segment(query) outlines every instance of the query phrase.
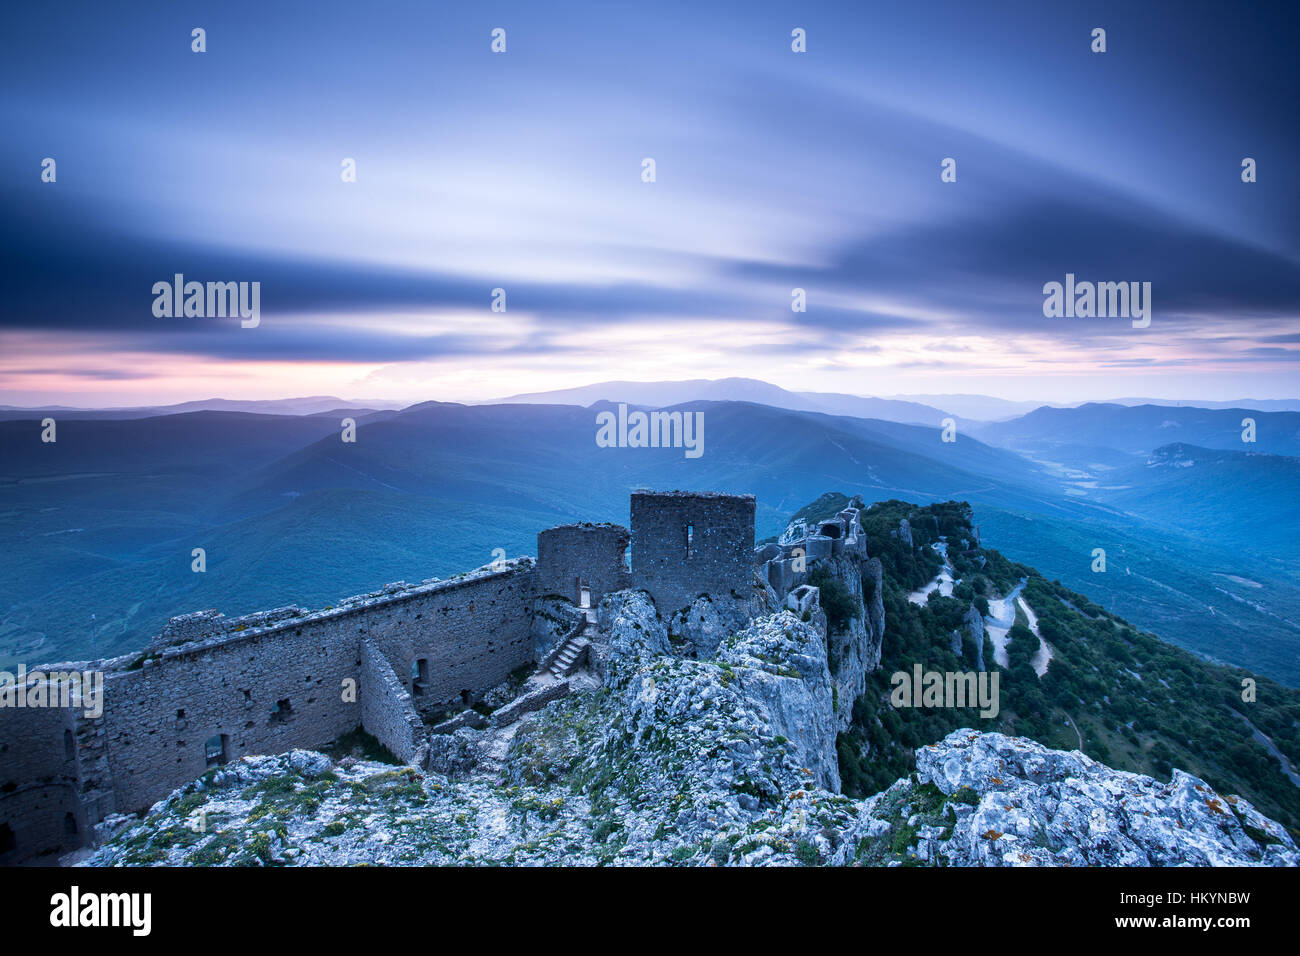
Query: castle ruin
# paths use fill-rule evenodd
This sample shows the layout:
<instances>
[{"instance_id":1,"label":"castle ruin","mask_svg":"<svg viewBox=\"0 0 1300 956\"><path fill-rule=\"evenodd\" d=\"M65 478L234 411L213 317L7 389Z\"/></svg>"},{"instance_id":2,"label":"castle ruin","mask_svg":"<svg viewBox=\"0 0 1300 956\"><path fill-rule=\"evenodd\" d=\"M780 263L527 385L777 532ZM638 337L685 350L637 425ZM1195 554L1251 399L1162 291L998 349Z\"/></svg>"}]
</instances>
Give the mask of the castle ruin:
<instances>
[{"instance_id":1,"label":"castle ruin","mask_svg":"<svg viewBox=\"0 0 1300 956\"><path fill-rule=\"evenodd\" d=\"M736 495L638 491L631 495L632 557L636 588L649 592L661 616L666 618L673 612L689 606L699 595L728 596L751 581L754 543L755 498L751 495Z\"/></svg>"},{"instance_id":2,"label":"castle ruin","mask_svg":"<svg viewBox=\"0 0 1300 956\"><path fill-rule=\"evenodd\" d=\"M754 553L754 496L679 492L637 492L631 496L630 530L614 524L570 524L539 532L536 557L495 563L453 578L409 585L401 581L313 612L291 606L230 619L211 609L174 618L142 651L111 660L40 667L41 671L95 670L104 672L103 714L92 717L75 707L0 708L0 864L19 863L91 843L95 826L113 813L140 812L213 767L246 755L322 748L360 726L401 760L420 766L426 757L431 725L452 713L459 713L440 727L484 719L468 706L522 668L538 667L562 678L580 663L577 651L593 615L580 609L595 607L607 593L631 587L648 591L663 616L704 595L741 597L778 575ZM573 624L543 654L535 638L543 602L557 597L574 606ZM568 692L563 679L544 684L492 715L498 723Z\"/></svg>"}]
</instances>

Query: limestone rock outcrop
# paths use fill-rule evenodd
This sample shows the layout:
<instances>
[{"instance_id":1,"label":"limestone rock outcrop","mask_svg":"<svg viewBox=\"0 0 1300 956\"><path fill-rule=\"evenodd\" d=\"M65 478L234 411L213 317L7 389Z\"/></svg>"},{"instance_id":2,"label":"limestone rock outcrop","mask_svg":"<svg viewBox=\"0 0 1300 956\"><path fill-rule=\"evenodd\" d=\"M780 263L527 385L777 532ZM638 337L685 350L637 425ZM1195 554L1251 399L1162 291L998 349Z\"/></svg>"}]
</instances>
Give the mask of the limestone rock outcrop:
<instances>
[{"instance_id":1,"label":"limestone rock outcrop","mask_svg":"<svg viewBox=\"0 0 1300 956\"><path fill-rule=\"evenodd\" d=\"M834 712L832 682L827 667L825 647L819 631L786 611L755 622L723 643L716 658L718 664L732 667L740 692L761 703L771 729L794 744L797 763L811 771L818 786L837 792L841 789L835 740L840 726Z\"/></svg>"},{"instance_id":2,"label":"limestone rock outcrop","mask_svg":"<svg viewBox=\"0 0 1300 956\"><path fill-rule=\"evenodd\" d=\"M670 615L667 620L668 630L672 640L691 656L701 659L712 658L723 639L746 626L752 619L767 611L766 603L757 595L744 599L738 599L727 596L702 595L694 600L691 605Z\"/></svg>"},{"instance_id":3,"label":"limestone rock outcrop","mask_svg":"<svg viewBox=\"0 0 1300 956\"><path fill-rule=\"evenodd\" d=\"M827 559L818 564L818 569L840 583L855 609L852 618L841 629L827 628L827 658L835 689L835 719L839 730L847 729L851 721L853 703L864 691L868 674L879 666L884 635L883 585L881 565L878 559L863 560L858 554L847 553L839 557Z\"/></svg>"},{"instance_id":4,"label":"limestone rock outcrop","mask_svg":"<svg viewBox=\"0 0 1300 956\"><path fill-rule=\"evenodd\" d=\"M1028 739L957 729L941 742L917 750L917 776L921 786L932 785L946 797L959 796L944 826L917 847L922 859L964 866L1017 865L1162 866L1300 865L1300 855L1286 828L1262 815L1242 797L1219 795L1204 781L1175 769L1169 782L1112 769L1078 752L1054 751Z\"/></svg>"}]
</instances>

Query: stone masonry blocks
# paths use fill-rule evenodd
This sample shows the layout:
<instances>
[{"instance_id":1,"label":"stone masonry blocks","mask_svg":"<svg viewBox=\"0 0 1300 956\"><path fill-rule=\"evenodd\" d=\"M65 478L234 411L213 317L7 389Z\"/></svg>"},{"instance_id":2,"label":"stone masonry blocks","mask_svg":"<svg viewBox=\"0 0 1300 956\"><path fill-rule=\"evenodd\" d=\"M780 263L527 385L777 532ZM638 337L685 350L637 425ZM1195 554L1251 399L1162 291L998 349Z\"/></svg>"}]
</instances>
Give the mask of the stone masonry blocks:
<instances>
[{"instance_id":1,"label":"stone masonry blocks","mask_svg":"<svg viewBox=\"0 0 1300 956\"><path fill-rule=\"evenodd\" d=\"M412 704L411 695L372 640L366 638L361 641L361 707L362 726L400 760L410 763L427 735L422 720Z\"/></svg>"},{"instance_id":2,"label":"stone masonry blocks","mask_svg":"<svg viewBox=\"0 0 1300 956\"><path fill-rule=\"evenodd\" d=\"M581 585L587 585L589 606L596 607L604 595L630 587L631 579L626 560L626 553L631 538L629 531L620 525L586 523L558 526L538 533L538 549L537 586L539 596L557 595L581 606Z\"/></svg>"},{"instance_id":3,"label":"stone masonry blocks","mask_svg":"<svg viewBox=\"0 0 1300 956\"><path fill-rule=\"evenodd\" d=\"M753 579L752 558L754 547L755 498L751 495L735 495L710 492L663 492L643 491L631 495L632 572L633 587L649 591L661 616L665 617L689 605L702 593L721 597L748 596Z\"/></svg>"}]
</instances>

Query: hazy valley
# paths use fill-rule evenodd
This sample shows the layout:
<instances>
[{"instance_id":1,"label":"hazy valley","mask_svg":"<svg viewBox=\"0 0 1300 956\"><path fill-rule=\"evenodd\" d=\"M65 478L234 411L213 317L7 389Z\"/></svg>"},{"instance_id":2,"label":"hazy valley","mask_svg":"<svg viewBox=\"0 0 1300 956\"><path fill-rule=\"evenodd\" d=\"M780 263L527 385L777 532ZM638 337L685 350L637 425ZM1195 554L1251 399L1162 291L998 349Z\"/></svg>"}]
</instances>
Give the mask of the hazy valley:
<instances>
[{"instance_id":1,"label":"hazy valley","mask_svg":"<svg viewBox=\"0 0 1300 956\"><path fill-rule=\"evenodd\" d=\"M39 421L14 417L0 423L4 501L0 526L9 556L0 573L5 598L0 623L0 662L109 657L140 646L172 615L214 606L232 614L291 603L315 607L396 579L416 581L487 563L499 547L511 556L535 552L535 529L573 520L626 520L626 494L637 487L702 488L757 494L759 537L777 533L792 511L830 487L871 500L967 500L1000 549L1164 638L1208 657L1254 669L1294 686L1300 682L1300 570L1292 547L1300 412L1256 412L1258 442L1242 444L1239 410L1103 405L1041 409L1010 421L958 427L955 443L942 442L940 423L920 425L731 401L691 401L674 408L705 413L705 453L695 461L673 448L597 448L595 414L609 405L427 403L400 410L345 409L301 415L205 410L134 419L94 413L59 418L58 443L41 443ZM340 419L357 420L358 441L342 443ZM190 571L192 548L206 549L207 573ZM1107 551L1106 573L1091 571L1095 548Z\"/></svg>"}]
</instances>

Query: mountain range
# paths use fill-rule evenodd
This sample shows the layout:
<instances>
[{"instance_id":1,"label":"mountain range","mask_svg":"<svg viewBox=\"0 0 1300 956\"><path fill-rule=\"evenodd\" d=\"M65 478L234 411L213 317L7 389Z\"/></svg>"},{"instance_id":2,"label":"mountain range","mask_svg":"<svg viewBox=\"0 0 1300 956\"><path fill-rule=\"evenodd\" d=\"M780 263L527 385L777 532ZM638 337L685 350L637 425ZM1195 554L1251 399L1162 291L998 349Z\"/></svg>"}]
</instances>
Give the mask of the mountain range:
<instances>
[{"instance_id":1,"label":"mountain range","mask_svg":"<svg viewBox=\"0 0 1300 956\"><path fill-rule=\"evenodd\" d=\"M612 381L565 389L520 394L469 404L576 404L585 406L604 400L660 407L701 400L754 402L794 410L816 411L910 423L933 424L950 415L972 422L995 422L1016 418L1042 407L1073 408L1089 402L1014 401L979 394L921 394L874 397L849 394L788 390L760 380L735 377L717 380L638 382ZM401 409L411 403L390 399L346 399L330 396L266 400L235 400L216 398L184 402L175 405L98 408L58 405L28 407L0 404L0 420L56 412L68 417L125 418L202 411L242 411L266 414L315 414L345 409L360 410ZM1154 398L1115 398L1101 404L1125 405L1190 406L1208 409L1246 409L1300 412L1300 399L1243 399L1232 401L1189 401Z\"/></svg>"},{"instance_id":2,"label":"mountain range","mask_svg":"<svg viewBox=\"0 0 1300 956\"><path fill-rule=\"evenodd\" d=\"M626 522L627 493L637 487L709 489L757 494L759 538L777 534L793 510L831 486L870 500L969 500L981 529L996 536L1002 550L1166 639L1212 659L1246 666L1292 685L1300 683L1300 569L1289 540L1297 481L1297 413L1091 404L1072 409L1040 408L1010 421L974 426L959 421L955 441L945 442L938 421L917 424L746 401L689 401L671 408L704 415L704 455L688 460L680 448L601 448L595 444L596 414L634 396L601 389L611 399L588 406L518 402L477 405L430 402L399 409L323 409L332 399L303 399L298 415L205 410L132 418L59 416L57 443L42 443L39 416L28 411L0 422L1 534L11 559L0 568L0 662L111 656L140 646L172 615L214 606L231 615L291 603L316 607L399 578L413 581L484 565L498 546L511 555L535 553L538 529L577 520ZM1242 444L1240 422L1246 411L1256 419L1256 444ZM340 419L357 419L357 442L342 442ZM206 551L207 572L191 572L191 552ZM1106 572L1093 571L1096 548L1106 551Z\"/></svg>"}]
</instances>

